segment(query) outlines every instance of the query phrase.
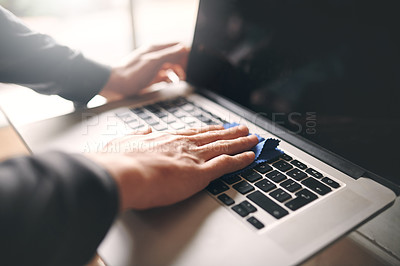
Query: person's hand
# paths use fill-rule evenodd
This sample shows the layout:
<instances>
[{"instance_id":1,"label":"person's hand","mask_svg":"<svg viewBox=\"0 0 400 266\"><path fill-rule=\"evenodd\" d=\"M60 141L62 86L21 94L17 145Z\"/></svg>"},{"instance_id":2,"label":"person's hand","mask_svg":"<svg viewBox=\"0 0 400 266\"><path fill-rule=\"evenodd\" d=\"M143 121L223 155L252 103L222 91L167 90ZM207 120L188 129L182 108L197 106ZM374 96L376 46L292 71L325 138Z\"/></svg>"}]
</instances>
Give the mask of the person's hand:
<instances>
[{"instance_id":1,"label":"person's hand","mask_svg":"<svg viewBox=\"0 0 400 266\"><path fill-rule=\"evenodd\" d=\"M170 44L160 45L156 45L148 47L143 47L134 51L125 58L119 63L113 66L111 72L109 80L99 94L105 97L109 100L115 100L130 96L137 94L142 90L152 84L163 81L169 81L167 71L171 70L182 80L186 79L184 70L186 65L188 54L188 49L180 43L172 43Z\"/></svg>"},{"instance_id":2,"label":"person's hand","mask_svg":"<svg viewBox=\"0 0 400 266\"><path fill-rule=\"evenodd\" d=\"M106 168L117 182L120 193L121 210L134 209L143 209L172 204L187 198L203 189L213 180L225 174L239 170L253 162L255 155L250 149L259 142L255 135L248 136L248 128L244 126L226 129L221 126L212 126L199 129L188 129L169 133L163 132L153 133L145 132L141 135L128 135L110 142L104 149L103 153L87 155Z\"/></svg>"}]
</instances>

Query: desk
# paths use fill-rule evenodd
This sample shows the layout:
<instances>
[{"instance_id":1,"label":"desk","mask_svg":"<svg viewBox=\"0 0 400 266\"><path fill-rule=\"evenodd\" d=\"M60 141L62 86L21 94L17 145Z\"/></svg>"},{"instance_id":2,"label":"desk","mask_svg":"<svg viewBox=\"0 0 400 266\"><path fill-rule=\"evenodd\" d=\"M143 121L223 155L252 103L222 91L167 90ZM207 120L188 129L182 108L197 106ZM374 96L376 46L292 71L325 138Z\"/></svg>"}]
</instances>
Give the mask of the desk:
<instances>
[{"instance_id":1,"label":"desk","mask_svg":"<svg viewBox=\"0 0 400 266\"><path fill-rule=\"evenodd\" d=\"M400 204L400 200L398 197L395 204L387 210L378 216L348 235L344 237L314 256L303 264L304 266L325 265L400 265ZM29 154L29 152L20 138L13 128L8 125L6 117L0 113L0 159L20 154ZM105 264L96 256L89 265L94 266L100 266ZM8 99L1 98L4 102ZM34 110L34 105L29 108ZM33 104L41 104L35 101ZM1 97L1 89L0 91L0 99Z\"/></svg>"},{"instance_id":2,"label":"desk","mask_svg":"<svg viewBox=\"0 0 400 266\"><path fill-rule=\"evenodd\" d=\"M9 124L7 118L4 114L0 108L0 147L1 145L0 154L0 161L13 156L20 155L26 155L30 153L24 144L20 139L20 138L13 128Z\"/></svg>"}]
</instances>

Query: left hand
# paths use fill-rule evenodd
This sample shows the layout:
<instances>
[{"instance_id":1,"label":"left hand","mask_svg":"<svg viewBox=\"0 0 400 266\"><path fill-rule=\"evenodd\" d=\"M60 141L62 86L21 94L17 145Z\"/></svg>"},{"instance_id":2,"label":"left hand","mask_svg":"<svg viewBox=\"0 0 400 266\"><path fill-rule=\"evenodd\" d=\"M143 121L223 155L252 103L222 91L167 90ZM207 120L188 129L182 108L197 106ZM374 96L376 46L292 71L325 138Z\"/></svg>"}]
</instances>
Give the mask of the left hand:
<instances>
[{"instance_id":1,"label":"left hand","mask_svg":"<svg viewBox=\"0 0 400 266\"><path fill-rule=\"evenodd\" d=\"M99 94L105 97L109 100L116 100L138 94L140 91L154 83L169 80L165 70L171 69L177 74L180 79L185 79L185 74L184 70L186 65L188 54L188 48L178 43L170 43L172 44L156 45L148 47L140 48L134 51L120 62L112 67L110 78L105 86Z\"/></svg>"}]
</instances>

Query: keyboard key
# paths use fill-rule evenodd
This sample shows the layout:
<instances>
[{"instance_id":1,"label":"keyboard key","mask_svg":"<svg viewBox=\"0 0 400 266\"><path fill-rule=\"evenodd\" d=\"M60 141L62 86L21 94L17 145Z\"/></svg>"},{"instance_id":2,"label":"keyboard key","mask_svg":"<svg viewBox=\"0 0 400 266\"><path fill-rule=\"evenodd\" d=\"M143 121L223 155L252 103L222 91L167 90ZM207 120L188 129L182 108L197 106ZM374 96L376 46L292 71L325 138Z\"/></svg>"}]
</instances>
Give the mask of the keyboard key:
<instances>
[{"instance_id":1,"label":"keyboard key","mask_svg":"<svg viewBox=\"0 0 400 266\"><path fill-rule=\"evenodd\" d=\"M289 179L285 181L280 184L280 186L281 186L285 189L290 192L294 192L302 188L302 186L296 182L290 179Z\"/></svg>"},{"instance_id":2,"label":"keyboard key","mask_svg":"<svg viewBox=\"0 0 400 266\"><path fill-rule=\"evenodd\" d=\"M251 217L247 219L248 222L253 225L256 229L260 229L264 228L264 224L259 221L259 220L254 217Z\"/></svg>"},{"instance_id":3,"label":"keyboard key","mask_svg":"<svg viewBox=\"0 0 400 266\"><path fill-rule=\"evenodd\" d=\"M253 205L246 200L242 202L239 204L243 207L250 213L256 212L257 210Z\"/></svg>"},{"instance_id":4,"label":"keyboard key","mask_svg":"<svg viewBox=\"0 0 400 266\"><path fill-rule=\"evenodd\" d=\"M123 111L125 112L119 112L115 113L115 115L121 118L124 117L131 117L132 115L132 113L128 111Z\"/></svg>"},{"instance_id":5,"label":"keyboard key","mask_svg":"<svg viewBox=\"0 0 400 266\"><path fill-rule=\"evenodd\" d=\"M211 194L216 195L221 193L229 189L230 188L221 181L219 180L213 180L206 188L206 190L210 192Z\"/></svg>"},{"instance_id":6,"label":"keyboard key","mask_svg":"<svg viewBox=\"0 0 400 266\"><path fill-rule=\"evenodd\" d=\"M241 180L240 176L236 175L225 175L220 178L226 183L230 185L231 185Z\"/></svg>"},{"instance_id":7,"label":"keyboard key","mask_svg":"<svg viewBox=\"0 0 400 266\"><path fill-rule=\"evenodd\" d=\"M222 118L217 115L213 114L211 114L211 116L220 122L223 123L224 121Z\"/></svg>"},{"instance_id":8,"label":"keyboard key","mask_svg":"<svg viewBox=\"0 0 400 266\"><path fill-rule=\"evenodd\" d=\"M191 115L196 117L203 116L203 112L201 110L194 108L196 109L194 109L190 111L187 112L191 114Z\"/></svg>"},{"instance_id":9,"label":"keyboard key","mask_svg":"<svg viewBox=\"0 0 400 266\"><path fill-rule=\"evenodd\" d=\"M183 122L187 124L192 124L198 122L198 121L195 117L185 116L180 118L182 121Z\"/></svg>"},{"instance_id":10,"label":"keyboard key","mask_svg":"<svg viewBox=\"0 0 400 266\"><path fill-rule=\"evenodd\" d=\"M197 120L193 123L191 123L190 122L189 127L194 128L201 128L205 126L205 124Z\"/></svg>"},{"instance_id":11,"label":"keyboard key","mask_svg":"<svg viewBox=\"0 0 400 266\"><path fill-rule=\"evenodd\" d=\"M258 173L254 171L251 169L249 170L248 170L240 174L241 176L250 182L254 182L262 178L262 176Z\"/></svg>"},{"instance_id":12,"label":"keyboard key","mask_svg":"<svg viewBox=\"0 0 400 266\"><path fill-rule=\"evenodd\" d=\"M301 182L301 183L309 188L320 195L325 195L328 193L332 191L329 187L315 179L310 177Z\"/></svg>"},{"instance_id":13,"label":"keyboard key","mask_svg":"<svg viewBox=\"0 0 400 266\"><path fill-rule=\"evenodd\" d=\"M306 174L307 173L316 178L318 178L318 179L323 177L323 175L317 171L311 168L310 168L306 170Z\"/></svg>"},{"instance_id":14,"label":"keyboard key","mask_svg":"<svg viewBox=\"0 0 400 266\"><path fill-rule=\"evenodd\" d=\"M131 108L130 110L137 115L143 113L144 111L144 109L142 108Z\"/></svg>"},{"instance_id":15,"label":"keyboard key","mask_svg":"<svg viewBox=\"0 0 400 266\"><path fill-rule=\"evenodd\" d=\"M218 123L214 121L210 120L208 122L204 122L205 124L210 125L218 125Z\"/></svg>"},{"instance_id":16,"label":"keyboard key","mask_svg":"<svg viewBox=\"0 0 400 266\"><path fill-rule=\"evenodd\" d=\"M279 160L280 158L280 156L277 156L277 157L269 159L267 162L269 163L273 163Z\"/></svg>"},{"instance_id":17,"label":"keyboard key","mask_svg":"<svg viewBox=\"0 0 400 266\"><path fill-rule=\"evenodd\" d=\"M286 179L286 176L282 173L276 170L275 170L271 172L267 174L266 173L266 177L267 177L273 181L277 183L281 181Z\"/></svg>"},{"instance_id":18,"label":"keyboard key","mask_svg":"<svg viewBox=\"0 0 400 266\"><path fill-rule=\"evenodd\" d=\"M340 187L339 183L338 183L327 177L324 177L321 181L330 186L331 186L331 187L336 189Z\"/></svg>"},{"instance_id":19,"label":"keyboard key","mask_svg":"<svg viewBox=\"0 0 400 266\"><path fill-rule=\"evenodd\" d=\"M210 118L203 115L197 116L197 118L202 122L206 123L206 124L212 121Z\"/></svg>"},{"instance_id":20,"label":"keyboard key","mask_svg":"<svg viewBox=\"0 0 400 266\"><path fill-rule=\"evenodd\" d=\"M264 179L260 181L259 181L256 183L255 184L256 186L262 190L262 191L267 192L277 187L276 186L276 185L269 181L270 180Z\"/></svg>"},{"instance_id":21,"label":"keyboard key","mask_svg":"<svg viewBox=\"0 0 400 266\"><path fill-rule=\"evenodd\" d=\"M276 168L281 171L285 172L291 169L292 167L293 169L293 166L286 162L282 160L280 160L276 162L272 165Z\"/></svg>"},{"instance_id":22,"label":"keyboard key","mask_svg":"<svg viewBox=\"0 0 400 266\"><path fill-rule=\"evenodd\" d=\"M168 107L169 106L168 101L162 101L158 103L158 105L164 108L164 107Z\"/></svg>"},{"instance_id":23,"label":"keyboard key","mask_svg":"<svg viewBox=\"0 0 400 266\"><path fill-rule=\"evenodd\" d=\"M266 162L262 162L264 163L261 163L254 167L254 171L255 170L261 173L262 174L264 174L272 170L273 168Z\"/></svg>"},{"instance_id":24,"label":"keyboard key","mask_svg":"<svg viewBox=\"0 0 400 266\"><path fill-rule=\"evenodd\" d=\"M240 204L237 205L231 208L242 217L244 217L248 215L249 213L245 207L244 207Z\"/></svg>"},{"instance_id":25,"label":"keyboard key","mask_svg":"<svg viewBox=\"0 0 400 266\"><path fill-rule=\"evenodd\" d=\"M177 112L179 109L178 107L172 104L173 105L164 107L168 112L173 113Z\"/></svg>"},{"instance_id":26,"label":"keyboard key","mask_svg":"<svg viewBox=\"0 0 400 266\"><path fill-rule=\"evenodd\" d=\"M140 112L142 113L137 114L141 119L145 120L151 117L150 116L149 114L145 112Z\"/></svg>"},{"instance_id":27,"label":"keyboard key","mask_svg":"<svg viewBox=\"0 0 400 266\"><path fill-rule=\"evenodd\" d=\"M170 114L162 118L163 121L168 124L174 123L176 122L176 118L174 117Z\"/></svg>"},{"instance_id":28,"label":"keyboard key","mask_svg":"<svg viewBox=\"0 0 400 266\"><path fill-rule=\"evenodd\" d=\"M182 112L184 111L178 110L172 114L178 118L181 118L186 116L186 113Z\"/></svg>"},{"instance_id":29,"label":"keyboard key","mask_svg":"<svg viewBox=\"0 0 400 266\"><path fill-rule=\"evenodd\" d=\"M235 203L235 201L230 197L224 193L220 195L219 194L218 199L226 205L229 206Z\"/></svg>"},{"instance_id":30,"label":"keyboard key","mask_svg":"<svg viewBox=\"0 0 400 266\"><path fill-rule=\"evenodd\" d=\"M158 112L162 110L161 109L158 105L154 104L150 105L145 106L146 109L152 113Z\"/></svg>"},{"instance_id":31,"label":"keyboard key","mask_svg":"<svg viewBox=\"0 0 400 266\"><path fill-rule=\"evenodd\" d=\"M177 130L185 128L185 124L184 124L180 122L173 122L175 123L171 123L170 126L172 129Z\"/></svg>"},{"instance_id":32,"label":"keyboard key","mask_svg":"<svg viewBox=\"0 0 400 266\"><path fill-rule=\"evenodd\" d=\"M233 188L242 194L245 194L255 189L254 188L254 187L247 182L243 180L243 181L240 182L232 186Z\"/></svg>"},{"instance_id":33,"label":"keyboard key","mask_svg":"<svg viewBox=\"0 0 400 266\"><path fill-rule=\"evenodd\" d=\"M290 162L291 164L303 170L307 169L307 165L304 164L297 160L294 160Z\"/></svg>"},{"instance_id":34,"label":"keyboard key","mask_svg":"<svg viewBox=\"0 0 400 266\"><path fill-rule=\"evenodd\" d=\"M129 127L135 130L136 129L140 129L138 128L144 127L144 123L138 120L137 120L135 121L134 121L127 123Z\"/></svg>"},{"instance_id":35,"label":"keyboard key","mask_svg":"<svg viewBox=\"0 0 400 266\"><path fill-rule=\"evenodd\" d=\"M152 128L158 131L166 130L167 128L167 126L163 124L155 124L157 125L153 125Z\"/></svg>"},{"instance_id":36,"label":"keyboard key","mask_svg":"<svg viewBox=\"0 0 400 266\"><path fill-rule=\"evenodd\" d=\"M200 109L210 116L214 115L213 114L205 109L200 107Z\"/></svg>"},{"instance_id":37,"label":"keyboard key","mask_svg":"<svg viewBox=\"0 0 400 266\"><path fill-rule=\"evenodd\" d=\"M160 110L161 111L153 112L153 114L160 118L163 118L167 116L168 114L166 111Z\"/></svg>"},{"instance_id":38,"label":"keyboard key","mask_svg":"<svg viewBox=\"0 0 400 266\"><path fill-rule=\"evenodd\" d=\"M270 199L259 191L255 191L247 196L247 198L254 202L257 205L263 209L277 219L279 219L287 215L289 211L287 211L272 200Z\"/></svg>"},{"instance_id":39,"label":"keyboard key","mask_svg":"<svg viewBox=\"0 0 400 266\"><path fill-rule=\"evenodd\" d=\"M132 122L135 122L139 121L135 118L131 116L124 116L119 118L126 123L128 123L128 124Z\"/></svg>"},{"instance_id":40,"label":"keyboard key","mask_svg":"<svg viewBox=\"0 0 400 266\"><path fill-rule=\"evenodd\" d=\"M172 104L176 106L181 106L188 103L188 100L182 97L179 97L171 101Z\"/></svg>"},{"instance_id":41,"label":"keyboard key","mask_svg":"<svg viewBox=\"0 0 400 266\"><path fill-rule=\"evenodd\" d=\"M151 117L149 117L143 120L147 123L147 124L152 126L160 123L158 122L160 121L158 121Z\"/></svg>"},{"instance_id":42,"label":"keyboard key","mask_svg":"<svg viewBox=\"0 0 400 266\"><path fill-rule=\"evenodd\" d=\"M316 195L306 189L303 189L296 193L296 198L286 203L285 206L286 206L293 211L294 211L302 207L318 198Z\"/></svg>"},{"instance_id":43,"label":"keyboard key","mask_svg":"<svg viewBox=\"0 0 400 266\"><path fill-rule=\"evenodd\" d=\"M286 161L291 161L293 158L290 156L286 154L282 154L284 155L280 155L282 156L280 157Z\"/></svg>"},{"instance_id":44,"label":"keyboard key","mask_svg":"<svg viewBox=\"0 0 400 266\"><path fill-rule=\"evenodd\" d=\"M180 107L183 108L181 109L187 112L190 112L191 111L195 108L193 104L188 103Z\"/></svg>"},{"instance_id":45,"label":"keyboard key","mask_svg":"<svg viewBox=\"0 0 400 266\"><path fill-rule=\"evenodd\" d=\"M276 190L268 194L272 197L280 202L283 202L291 198L290 194L289 194L283 190L279 188L279 189Z\"/></svg>"},{"instance_id":46,"label":"keyboard key","mask_svg":"<svg viewBox=\"0 0 400 266\"><path fill-rule=\"evenodd\" d=\"M287 175L298 181L299 181L307 177L307 175L303 172L300 170L296 168L292 170L288 172L287 171Z\"/></svg>"}]
</instances>

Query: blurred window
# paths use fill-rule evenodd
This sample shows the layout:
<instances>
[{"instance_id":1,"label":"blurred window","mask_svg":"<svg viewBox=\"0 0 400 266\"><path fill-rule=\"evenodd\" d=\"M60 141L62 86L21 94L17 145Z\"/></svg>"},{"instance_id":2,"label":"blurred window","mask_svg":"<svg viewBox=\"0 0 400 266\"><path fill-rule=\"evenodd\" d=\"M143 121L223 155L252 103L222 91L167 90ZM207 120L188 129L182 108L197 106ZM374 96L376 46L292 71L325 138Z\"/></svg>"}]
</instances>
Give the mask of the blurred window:
<instances>
[{"instance_id":1,"label":"blurred window","mask_svg":"<svg viewBox=\"0 0 400 266\"><path fill-rule=\"evenodd\" d=\"M150 43L174 42L179 41L189 46L191 45L194 29L198 6L198 0L132 0L133 21L135 30L135 40L137 46Z\"/></svg>"},{"instance_id":2,"label":"blurred window","mask_svg":"<svg viewBox=\"0 0 400 266\"><path fill-rule=\"evenodd\" d=\"M125 55L136 46L147 44L181 41L187 45L191 44L197 8L198 0L0 0L0 5L8 9L23 20L32 28L40 32L48 34L61 43L82 51L87 56L104 63L111 63Z\"/></svg>"}]
</instances>

